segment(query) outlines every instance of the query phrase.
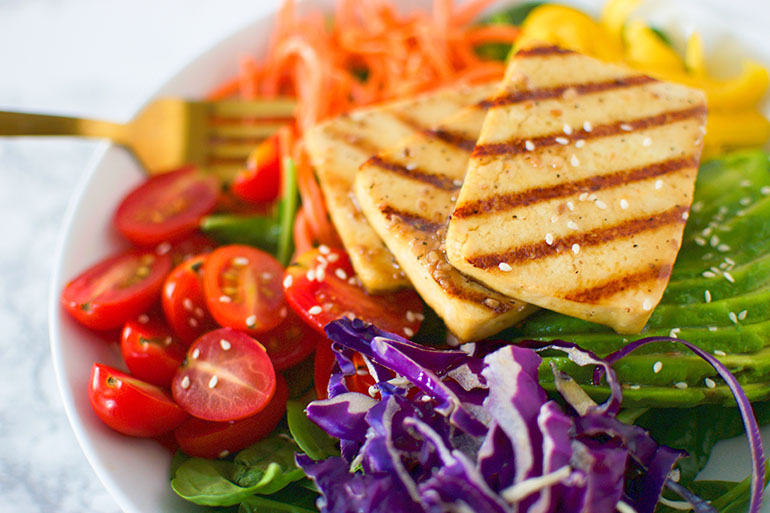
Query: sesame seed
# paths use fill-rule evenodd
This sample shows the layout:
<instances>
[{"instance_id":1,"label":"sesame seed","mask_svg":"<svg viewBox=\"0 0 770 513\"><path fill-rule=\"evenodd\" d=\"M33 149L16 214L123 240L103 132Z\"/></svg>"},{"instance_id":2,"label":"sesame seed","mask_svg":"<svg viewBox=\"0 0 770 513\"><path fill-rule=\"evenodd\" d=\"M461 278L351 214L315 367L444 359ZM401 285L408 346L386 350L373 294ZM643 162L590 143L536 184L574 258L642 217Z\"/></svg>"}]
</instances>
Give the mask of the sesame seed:
<instances>
[{"instance_id":1,"label":"sesame seed","mask_svg":"<svg viewBox=\"0 0 770 513\"><path fill-rule=\"evenodd\" d=\"M498 265L498 267L501 271L508 272L512 270L512 268L508 263L504 262L500 262Z\"/></svg>"},{"instance_id":2,"label":"sesame seed","mask_svg":"<svg viewBox=\"0 0 770 513\"><path fill-rule=\"evenodd\" d=\"M324 281L325 277L325 270L322 266L318 266L316 269L316 280L320 282Z\"/></svg>"},{"instance_id":3,"label":"sesame seed","mask_svg":"<svg viewBox=\"0 0 770 513\"><path fill-rule=\"evenodd\" d=\"M205 314L204 310L202 308L198 307L196 307L194 311L194 314L199 318L203 318Z\"/></svg>"},{"instance_id":4,"label":"sesame seed","mask_svg":"<svg viewBox=\"0 0 770 513\"><path fill-rule=\"evenodd\" d=\"M558 144L565 145L569 144L569 139L568 139L564 137L556 137L555 140Z\"/></svg>"},{"instance_id":5,"label":"sesame seed","mask_svg":"<svg viewBox=\"0 0 770 513\"><path fill-rule=\"evenodd\" d=\"M711 227L706 227L708 228L704 228L701 233L703 237L709 237L713 231L713 228Z\"/></svg>"},{"instance_id":6,"label":"sesame seed","mask_svg":"<svg viewBox=\"0 0 770 513\"><path fill-rule=\"evenodd\" d=\"M628 386L629 389L634 390L638 390L642 387L638 384L632 384Z\"/></svg>"},{"instance_id":7,"label":"sesame seed","mask_svg":"<svg viewBox=\"0 0 770 513\"><path fill-rule=\"evenodd\" d=\"M344 269L340 268L337 268L335 271L335 275L339 278L343 280L346 280L347 278L347 274Z\"/></svg>"},{"instance_id":8,"label":"sesame seed","mask_svg":"<svg viewBox=\"0 0 770 513\"><path fill-rule=\"evenodd\" d=\"M588 122L586 119L583 124L583 130L586 132L591 132L592 130L592 125L589 120Z\"/></svg>"},{"instance_id":9,"label":"sesame seed","mask_svg":"<svg viewBox=\"0 0 770 513\"><path fill-rule=\"evenodd\" d=\"M628 201L624 198L619 201L619 202L621 209L625 210L627 209L629 205Z\"/></svg>"},{"instance_id":10,"label":"sesame seed","mask_svg":"<svg viewBox=\"0 0 770 513\"><path fill-rule=\"evenodd\" d=\"M717 331L718 328L715 326L708 326L707 328L710 332L714 332Z\"/></svg>"},{"instance_id":11,"label":"sesame seed","mask_svg":"<svg viewBox=\"0 0 770 513\"><path fill-rule=\"evenodd\" d=\"M248 258L244 257L236 257L232 259L232 265L243 267L244 266L248 266L249 262Z\"/></svg>"},{"instance_id":12,"label":"sesame seed","mask_svg":"<svg viewBox=\"0 0 770 513\"><path fill-rule=\"evenodd\" d=\"M710 246L716 248L719 244L720 239L719 238L717 235L713 235L710 239L709 242Z\"/></svg>"},{"instance_id":13,"label":"sesame seed","mask_svg":"<svg viewBox=\"0 0 770 513\"><path fill-rule=\"evenodd\" d=\"M579 244L576 243L572 245L571 249L574 254L578 254L580 250L580 248Z\"/></svg>"},{"instance_id":14,"label":"sesame seed","mask_svg":"<svg viewBox=\"0 0 770 513\"><path fill-rule=\"evenodd\" d=\"M650 137L646 137L642 142L642 146L647 147L651 146L652 142L651 138Z\"/></svg>"},{"instance_id":15,"label":"sesame seed","mask_svg":"<svg viewBox=\"0 0 770 513\"><path fill-rule=\"evenodd\" d=\"M699 201L692 205L692 210L697 213L701 211L704 205L703 201Z\"/></svg>"},{"instance_id":16,"label":"sesame seed","mask_svg":"<svg viewBox=\"0 0 770 513\"><path fill-rule=\"evenodd\" d=\"M716 383L712 379L707 377L707 378L704 379L704 384L705 382L706 387L712 389L716 387Z\"/></svg>"},{"instance_id":17,"label":"sesame seed","mask_svg":"<svg viewBox=\"0 0 770 513\"><path fill-rule=\"evenodd\" d=\"M218 379L216 375L213 375L210 380L208 384L208 387L212 389L215 388L218 382Z\"/></svg>"},{"instance_id":18,"label":"sesame seed","mask_svg":"<svg viewBox=\"0 0 770 513\"><path fill-rule=\"evenodd\" d=\"M230 349L232 347L230 342L225 339L220 339L220 345L222 349L226 351Z\"/></svg>"},{"instance_id":19,"label":"sesame seed","mask_svg":"<svg viewBox=\"0 0 770 513\"><path fill-rule=\"evenodd\" d=\"M739 202L742 206L748 206L751 202L751 198L747 197L743 197Z\"/></svg>"},{"instance_id":20,"label":"sesame seed","mask_svg":"<svg viewBox=\"0 0 770 513\"><path fill-rule=\"evenodd\" d=\"M705 301L706 303L710 303L712 299L712 298L711 294L709 290L705 290L704 295Z\"/></svg>"},{"instance_id":21,"label":"sesame seed","mask_svg":"<svg viewBox=\"0 0 770 513\"><path fill-rule=\"evenodd\" d=\"M308 281L315 281L315 271L312 269L311 269L306 272L306 277Z\"/></svg>"},{"instance_id":22,"label":"sesame seed","mask_svg":"<svg viewBox=\"0 0 770 513\"><path fill-rule=\"evenodd\" d=\"M191 311L193 310L194 306L194 305L191 299L189 298L185 298L183 301L183 306L186 310Z\"/></svg>"},{"instance_id":23,"label":"sesame seed","mask_svg":"<svg viewBox=\"0 0 770 513\"><path fill-rule=\"evenodd\" d=\"M190 387L191 383L189 376L185 375L182 379L181 382L181 386L183 389L187 389Z\"/></svg>"},{"instance_id":24,"label":"sesame seed","mask_svg":"<svg viewBox=\"0 0 770 513\"><path fill-rule=\"evenodd\" d=\"M567 227L573 230L577 230L578 229L578 225L573 221L571 220L567 223Z\"/></svg>"},{"instance_id":25,"label":"sesame seed","mask_svg":"<svg viewBox=\"0 0 770 513\"><path fill-rule=\"evenodd\" d=\"M551 223L553 223L557 222L558 218L559 218L558 215L552 215L550 221L551 219Z\"/></svg>"},{"instance_id":26,"label":"sesame seed","mask_svg":"<svg viewBox=\"0 0 770 513\"><path fill-rule=\"evenodd\" d=\"M663 364L661 361L656 361L653 365L653 370L655 374L659 373L662 370Z\"/></svg>"},{"instance_id":27,"label":"sesame seed","mask_svg":"<svg viewBox=\"0 0 770 513\"><path fill-rule=\"evenodd\" d=\"M199 357L200 353L200 349L199 348L195 348L191 354L192 359L196 359Z\"/></svg>"},{"instance_id":28,"label":"sesame seed","mask_svg":"<svg viewBox=\"0 0 770 513\"><path fill-rule=\"evenodd\" d=\"M680 332L680 328L674 328L670 330L669 337L672 338L677 338L678 333Z\"/></svg>"},{"instance_id":29,"label":"sesame seed","mask_svg":"<svg viewBox=\"0 0 770 513\"><path fill-rule=\"evenodd\" d=\"M717 349L713 351L714 354L718 356L726 356L726 352Z\"/></svg>"},{"instance_id":30,"label":"sesame seed","mask_svg":"<svg viewBox=\"0 0 770 513\"><path fill-rule=\"evenodd\" d=\"M644 311L647 311L651 310L653 305L652 304L651 300L648 298L646 298L643 302L642 307Z\"/></svg>"},{"instance_id":31,"label":"sesame seed","mask_svg":"<svg viewBox=\"0 0 770 513\"><path fill-rule=\"evenodd\" d=\"M323 244L321 244L318 249L321 254L323 255L327 255L330 253L330 249L327 245Z\"/></svg>"},{"instance_id":32,"label":"sesame seed","mask_svg":"<svg viewBox=\"0 0 770 513\"><path fill-rule=\"evenodd\" d=\"M750 187L752 184L752 182L750 180L746 179L747 180L743 180L740 182L740 186L746 188L746 187Z\"/></svg>"},{"instance_id":33,"label":"sesame seed","mask_svg":"<svg viewBox=\"0 0 770 513\"><path fill-rule=\"evenodd\" d=\"M724 273L723 271L723 275L726 280L731 283L735 283L735 280L733 276L729 272L725 271Z\"/></svg>"},{"instance_id":34,"label":"sesame seed","mask_svg":"<svg viewBox=\"0 0 770 513\"><path fill-rule=\"evenodd\" d=\"M525 147L527 151L533 151L535 148L535 146L533 142L529 140L528 140L526 141L525 142Z\"/></svg>"},{"instance_id":35,"label":"sesame seed","mask_svg":"<svg viewBox=\"0 0 770 513\"><path fill-rule=\"evenodd\" d=\"M738 322L737 315L736 316L735 312L729 312L728 316L730 320L731 321L735 324L739 323Z\"/></svg>"},{"instance_id":36,"label":"sesame seed","mask_svg":"<svg viewBox=\"0 0 770 513\"><path fill-rule=\"evenodd\" d=\"M409 322L414 322L415 320L415 314L411 310L407 310L405 317L408 323Z\"/></svg>"},{"instance_id":37,"label":"sesame seed","mask_svg":"<svg viewBox=\"0 0 770 513\"><path fill-rule=\"evenodd\" d=\"M339 254L335 253L331 253L333 254L329 254L327 257L328 262L332 263L337 261L339 258Z\"/></svg>"},{"instance_id":38,"label":"sesame seed","mask_svg":"<svg viewBox=\"0 0 770 513\"><path fill-rule=\"evenodd\" d=\"M725 252L730 251L731 247L729 245L725 244L719 244L716 249L720 252Z\"/></svg>"},{"instance_id":39,"label":"sesame seed","mask_svg":"<svg viewBox=\"0 0 770 513\"><path fill-rule=\"evenodd\" d=\"M735 261L728 257L725 257L724 259L729 265L733 266L735 265Z\"/></svg>"},{"instance_id":40,"label":"sesame seed","mask_svg":"<svg viewBox=\"0 0 770 513\"><path fill-rule=\"evenodd\" d=\"M586 201L588 198L588 193L586 192L584 192L580 194L578 198L579 201Z\"/></svg>"},{"instance_id":41,"label":"sesame seed","mask_svg":"<svg viewBox=\"0 0 770 513\"><path fill-rule=\"evenodd\" d=\"M702 247L706 245L706 240L701 237L696 237L693 239L696 244L697 245Z\"/></svg>"},{"instance_id":42,"label":"sesame seed","mask_svg":"<svg viewBox=\"0 0 770 513\"><path fill-rule=\"evenodd\" d=\"M168 242L161 242L156 248L156 253L159 255L164 255L168 253L172 248L172 245Z\"/></svg>"},{"instance_id":43,"label":"sesame seed","mask_svg":"<svg viewBox=\"0 0 770 513\"><path fill-rule=\"evenodd\" d=\"M321 313L323 311L321 307L317 305L314 306L310 308L309 307L308 313L311 315L317 315Z\"/></svg>"},{"instance_id":44,"label":"sesame seed","mask_svg":"<svg viewBox=\"0 0 770 513\"><path fill-rule=\"evenodd\" d=\"M688 386L686 382L678 382L674 384L675 387L679 389L684 389L688 388Z\"/></svg>"},{"instance_id":45,"label":"sesame seed","mask_svg":"<svg viewBox=\"0 0 770 513\"><path fill-rule=\"evenodd\" d=\"M564 124L563 128L563 132L567 135L571 135L573 131L571 126L568 124Z\"/></svg>"},{"instance_id":46,"label":"sesame seed","mask_svg":"<svg viewBox=\"0 0 770 513\"><path fill-rule=\"evenodd\" d=\"M576 155L572 155L570 159L570 164L574 167L576 167L580 165L580 162Z\"/></svg>"},{"instance_id":47,"label":"sesame seed","mask_svg":"<svg viewBox=\"0 0 770 513\"><path fill-rule=\"evenodd\" d=\"M422 313L416 312L415 314L415 318L419 321L421 322L424 321L425 317Z\"/></svg>"},{"instance_id":48,"label":"sesame seed","mask_svg":"<svg viewBox=\"0 0 770 513\"><path fill-rule=\"evenodd\" d=\"M588 198L591 201L595 201L597 198L596 194L593 194L593 193L589 195Z\"/></svg>"},{"instance_id":49,"label":"sesame seed","mask_svg":"<svg viewBox=\"0 0 770 513\"><path fill-rule=\"evenodd\" d=\"M407 170L412 171L416 169L417 167L418 166L414 163L407 163L405 167Z\"/></svg>"},{"instance_id":50,"label":"sesame seed","mask_svg":"<svg viewBox=\"0 0 770 513\"><path fill-rule=\"evenodd\" d=\"M283 282L283 286L284 288L288 288L292 286L293 281L293 277L291 274L287 274L284 279Z\"/></svg>"},{"instance_id":51,"label":"sesame seed","mask_svg":"<svg viewBox=\"0 0 770 513\"><path fill-rule=\"evenodd\" d=\"M279 310L279 314L281 318L286 318L288 314L288 311L286 306L284 306Z\"/></svg>"},{"instance_id":52,"label":"sesame seed","mask_svg":"<svg viewBox=\"0 0 770 513\"><path fill-rule=\"evenodd\" d=\"M263 272L261 275L261 277L264 281L268 281L272 279L273 279L274 275L272 273L268 272Z\"/></svg>"},{"instance_id":53,"label":"sesame seed","mask_svg":"<svg viewBox=\"0 0 770 513\"><path fill-rule=\"evenodd\" d=\"M760 189L760 193L763 195L770 195L770 186L764 186Z\"/></svg>"},{"instance_id":54,"label":"sesame seed","mask_svg":"<svg viewBox=\"0 0 770 513\"><path fill-rule=\"evenodd\" d=\"M719 269L726 270L729 266L726 262L722 262L719 266Z\"/></svg>"},{"instance_id":55,"label":"sesame seed","mask_svg":"<svg viewBox=\"0 0 770 513\"><path fill-rule=\"evenodd\" d=\"M625 123L620 125L621 130L626 131L632 131L633 129L632 125L626 124Z\"/></svg>"},{"instance_id":56,"label":"sesame seed","mask_svg":"<svg viewBox=\"0 0 770 513\"><path fill-rule=\"evenodd\" d=\"M577 148L581 148L585 146L585 140L581 139L575 142L575 147Z\"/></svg>"},{"instance_id":57,"label":"sesame seed","mask_svg":"<svg viewBox=\"0 0 770 513\"><path fill-rule=\"evenodd\" d=\"M141 314L137 317L137 321L141 324L145 324L149 322L149 316L146 314Z\"/></svg>"},{"instance_id":58,"label":"sesame seed","mask_svg":"<svg viewBox=\"0 0 770 513\"><path fill-rule=\"evenodd\" d=\"M408 327L404 327L403 330L403 331L406 336L406 337L410 337L414 336L414 332L412 329Z\"/></svg>"},{"instance_id":59,"label":"sesame seed","mask_svg":"<svg viewBox=\"0 0 770 513\"><path fill-rule=\"evenodd\" d=\"M705 254L700 258L705 261L711 260L714 256L713 253L710 252Z\"/></svg>"},{"instance_id":60,"label":"sesame seed","mask_svg":"<svg viewBox=\"0 0 770 513\"><path fill-rule=\"evenodd\" d=\"M248 317L245 319L246 326L250 328L255 326L256 324L257 319L256 315L253 314Z\"/></svg>"},{"instance_id":61,"label":"sesame seed","mask_svg":"<svg viewBox=\"0 0 770 513\"><path fill-rule=\"evenodd\" d=\"M607 204L600 200L596 200L595 204L598 208L603 210L607 208Z\"/></svg>"},{"instance_id":62,"label":"sesame seed","mask_svg":"<svg viewBox=\"0 0 770 513\"><path fill-rule=\"evenodd\" d=\"M231 452L227 450L223 450L218 454L219 458L223 458L227 457L230 453Z\"/></svg>"},{"instance_id":63,"label":"sesame seed","mask_svg":"<svg viewBox=\"0 0 770 513\"><path fill-rule=\"evenodd\" d=\"M194 328L198 327L199 324L196 318L191 317L189 318L188 319L188 323L190 326Z\"/></svg>"},{"instance_id":64,"label":"sesame seed","mask_svg":"<svg viewBox=\"0 0 770 513\"><path fill-rule=\"evenodd\" d=\"M688 211L684 211L681 216L684 221L685 219L685 221L689 219L689 213Z\"/></svg>"},{"instance_id":65,"label":"sesame seed","mask_svg":"<svg viewBox=\"0 0 770 513\"><path fill-rule=\"evenodd\" d=\"M575 210L574 209L574 203L572 201L568 201L566 204L568 209L571 211Z\"/></svg>"},{"instance_id":66,"label":"sesame seed","mask_svg":"<svg viewBox=\"0 0 770 513\"><path fill-rule=\"evenodd\" d=\"M232 301L231 297L226 295L223 295L219 297L219 302L224 303L229 303Z\"/></svg>"},{"instance_id":67,"label":"sesame seed","mask_svg":"<svg viewBox=\"0 0 770 513\"><path fill-rule=\"evenodd\" d=\"M708 278L712 278L716 277L716 274L714 272L710 271L704 271L702 274L703 277Z\"/></svg>"},{"instance_id":68,"label":"sesame seed","mask_svg":"<svg viewBox=\"0 0 770 513\"><path fill-rule=\"evenodd\" d=\"M554 241L553 235L550 233L546 233L545 236L545 241L549 246L553 244L553 239Z\"/></svg>"},{"instance_id":69,"label":"sesame seed","mask_svg":"<svg viewBox=\"0 0 770 513\"><path fill-rule=\"evenodd\" d=\"M741 320L745 320L747 316L747 310L742 310L738 315L738 319Z\"/></svg>"},{"instance_id":70,"label":"sesame seed","mask_svg":"<svg viewBox=\"0 0 770 513\"><path fill-rule=\"evenodd\" d=\"M655 186L654 184L656 190L658 190L662 188L663 186L663 181L659 179L657 181L656 179Z\"/></svg>"}]
</instances>

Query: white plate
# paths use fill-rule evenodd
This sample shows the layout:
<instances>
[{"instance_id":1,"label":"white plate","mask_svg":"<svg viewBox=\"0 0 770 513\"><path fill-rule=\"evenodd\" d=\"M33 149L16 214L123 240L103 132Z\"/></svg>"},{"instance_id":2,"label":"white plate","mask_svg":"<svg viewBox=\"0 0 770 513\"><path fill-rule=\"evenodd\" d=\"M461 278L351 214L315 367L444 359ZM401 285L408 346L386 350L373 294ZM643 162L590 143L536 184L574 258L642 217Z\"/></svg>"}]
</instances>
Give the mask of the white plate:
<instances>
[{"instance_id":1,"label":"white plate","mask_svg":"<svg viewBox=\"0 0 770 513\"><path fill-rule=\"evenodd\" d=\"M122 509L128 513L175 513L197 511L201 509L176 497L169 485L168 469L170 458L168 452L152 441L124 437L107 428L94 414L87 399L87 381L93 361L122 367L117 349L77 324L60 308L59 295L66 281L100 259L125 245L113 230L110 222L113 211L122 196L143 178L142 172L128 153L117 147L105 144L95 157L80 188L69 207L57 256L50 297L50 327L53 361L66 412L78 440L89 462ZM186 66L157 92L156 96L171 95L195 98L203 96L222 80L235 74L237 57L245 52L258 55L264 50L272 27L272 16L255 21L215 46ZM704 2L682 2L676 10L655 1L672 13L661 22L671 27L691 18L681 16L689 7L713 27L742 27L740 34L746 44L770 63L770 50L763 48L762 30L770 19L766 3L745 0L739 10L732 1L729 9L725 9L725 2L712 2L719 17L704 18ZM704 478L739 479L748 471L746 443L741 439L721 444L713 461L704 474ZM305 5L329 8L334 0L308 0ZM574 3L589 7L602 2L585 0ZM770 512L769 506L762 511Z\"/></svg>"}]
</instances>

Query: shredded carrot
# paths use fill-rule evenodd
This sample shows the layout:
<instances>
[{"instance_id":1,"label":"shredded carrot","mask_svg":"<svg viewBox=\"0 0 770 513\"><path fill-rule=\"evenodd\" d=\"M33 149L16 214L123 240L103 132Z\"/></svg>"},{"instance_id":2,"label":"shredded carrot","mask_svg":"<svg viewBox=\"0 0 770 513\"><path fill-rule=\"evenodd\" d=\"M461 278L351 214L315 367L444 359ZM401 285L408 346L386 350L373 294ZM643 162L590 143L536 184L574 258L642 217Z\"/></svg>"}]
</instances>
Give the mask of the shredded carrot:
<instances>
[{"instance_id":1,"label":"shredded carrot","mask_svg":"<svg viewBox=\"0 0 770 513\"><path fill-rule=\"evenodd\" d=\"M300 207L296 215L296 220L293 229L293 237L295 249L295 257L313 248L314 243L310 228L308 224L305 212L304 207Z\"/></svg>"},{"instance_id":2,"label":"shredded carrot","mask_svg":"<svg viewBox=\"0 0 770 513\"><path fill-rule=\"evenodd\" d=\"M504 71L503 63L483 60L474 50L479 45L492 42L513 43L519 35L518 28L509 26L475 26L470 24L495 0L470 0L458 6L453 0L433 0L432 10L401 13L390 0L337 0L332 21L321 11L299 12L293 0L285 0L278 12L266 54L258 61L251 57L241 58L239 76L224 83L212 92L211 97L218 99L239 94L245 98L291 96L297 99L296 121L297 137L284 135L282 155L292 155L297 166L298 182L303 207L295 228L295 242L305 244L310 240L314 243L331 244L339 239L329 218L322 192L303 148L301 135L321 120L361 107L461 83L478 83L500 79Z\"/></svg>"}]
</instances>

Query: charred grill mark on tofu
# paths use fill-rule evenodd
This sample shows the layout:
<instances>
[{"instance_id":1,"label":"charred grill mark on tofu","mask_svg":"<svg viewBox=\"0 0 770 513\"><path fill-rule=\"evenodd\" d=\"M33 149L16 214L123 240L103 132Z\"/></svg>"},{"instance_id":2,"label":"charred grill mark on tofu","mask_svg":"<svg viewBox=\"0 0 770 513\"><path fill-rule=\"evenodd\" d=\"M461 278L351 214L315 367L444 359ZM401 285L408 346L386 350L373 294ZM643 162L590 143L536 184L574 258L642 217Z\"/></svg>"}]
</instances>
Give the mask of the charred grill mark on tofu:
<instances>
[{"instance_id":1,"label":"charred grill mark on tofu","mask_svg":"<svg viewBox=\"0 0 770 513\"><path fill-rule=\"evenodd\" d=\"M415 213L403 211L389 205L383 205L378 208L388 221L392 221L393 217L398 217L400 220L419 232L423 232L429 234L445 228L445 223L436 222L425 218Z\"/></svg>"},{"instance_id":2,"label":"charred grill mark on tofu","mask_svg":"<svg viewBox=\"0 0 770 513\"><path fill-rule=\"evenodd\" d=\"M574 54L577 52L556 46L536 46L528 48L522 48L515 54L515 58L532 57Z\"/></svg>"},{"instance_id":3,"label":"charred grill mark on tofu","mask_svg":"<svg viewBox=\"0 0 770 513\"><path fill-rule=\"evenodd\" d=\"M508 312L515 306L519 309L523 308L524 304L510 305L510 299L493 293L489 290L483 291L470 285L462 275L457 271L453 271L446 280L440 280L433 277L434 281L444 290L447 295L470 303L474 303L496 313L501 314Z\"/></svg>"},{"instance_id":4,"label":"charred grill mark on tofu","mask_svg":"<svg viewBox=\"0 0 770 513\"><path fill-rule=\"evenodd\" d=\"M454 133L442 128L435 129L424 129L421 133L428 137L442 141L450 145L458 148L469 153L473 151L476 145L476 141L475 138L469 138L462 134Z\"/></svg>"},{"instance_id":5,"label":"charred grill mark on tofu","mask_svg":"<svg viewBox=\"0 0 770 513\"><path fill-rule=\"evenodd\" d=\"M673 223L684 224L683 214L689 211L688 206L677 206L670 209L654 214L626 220L612 226L597 228L590 231L571 234L567 236L554 239L551 245L544 241L523 245L504 252L477 255L466 259L468 263L478 268L487 269L496 267L503 263L510 265L515 265L521 263L525 265L535 260L541 259L568 251L576 244L581 248L608 244L618 239L627 238L640 233L653 230Z\"/></svg>"},{"instance_id":6,"label":"charred grill mark on tofu","mask_svg":"<svg viewBox=\"0 0 770 513\"><path fill-rule=\"evenodd\" d=\"M375 166L382 170L397 174L410 179L424 183L445 191L455 191L462 185L447 177L430 173L416 167L406 166L386 160L379 155L373 155L366 164Z\"/></svg>"},{"instance_id":7,"label":"charred grill mark on tofu","mask_svg":"<svg viewBox=\"0 0 770 513\"><path fill-rule=\"evenodd\" d=\"M600 82L589 82L563 85L552 87L518 91L482 101L478 105L483 108L495 108L525 102L560 98L566 95L568 91L573 91L577 95L584 95L643 85L658 81L654 78L644 75L634 75Z\"/></svg>"},{"instance_id":8,"label":"charred grill mark on tofu","mask_svg":"<svg viewBox=\"0 0 770 513\"><path fill-rule=\"evenodd\" d=\"M660 280L667 280L671 273L672 265L654 265L649 266L645 269L618 277L609 279L602 283L589 288L571 290L563 295L564 299L584 303L595 303L601 299L613 296L625 290L638 288L644 283Z\"/></svg>"},{"instance_id":9,"label":"charred grill mark on tofu","mask_svg":"<svg viewBox=\"0 0 770 513\"><path fill-rule=\"evenodd\" d=\"M464 219L485 214L501 212L519 207L526 207L540 202L572 196L584 192L595 192L646 180L662 176L685 169L697 167L697 160L695 156L675 158L637 168L622 170L603 175L595 175L579 180L561 183L548 187L538 187L514 193L496 195L466 203L458 207L452 215L452 219Z\"/></svg>"},{"instance_id":10,"label":"charred grill mark on tofu","mask_svg":"<svg viewBox=\"0 0 770 513\"><path fill-rule=\"evenodd\" d=\"M703 104L685 109L667 111L656 115L630 120L621 120L610 124L596 125L589 131L582 129L576 130L568 135L562 132L525 139L521 138L502 143L495 143L476 145L473 151L473 157L508 155L514 155L528 152L527 142L534 145L532 152L536 152L542 148L561 144L555 139L567 139L569 143L579 140L595 139L622 134L628 134L654 127L659 127L699 116L705 116L707 109Z\"/></svg>"}]
</instances>

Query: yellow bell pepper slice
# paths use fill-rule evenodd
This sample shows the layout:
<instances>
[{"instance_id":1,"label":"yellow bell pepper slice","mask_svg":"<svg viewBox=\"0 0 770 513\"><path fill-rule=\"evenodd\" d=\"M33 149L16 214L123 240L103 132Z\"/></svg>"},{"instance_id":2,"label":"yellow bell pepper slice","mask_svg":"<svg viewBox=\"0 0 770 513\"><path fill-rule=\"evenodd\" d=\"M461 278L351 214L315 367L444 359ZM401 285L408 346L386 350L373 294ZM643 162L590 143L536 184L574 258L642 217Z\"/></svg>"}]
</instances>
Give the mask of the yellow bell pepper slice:
<instances>
[{"instance_id":1,"label":"yellow bell pepper slice","mask_svg":"<svg viewBox=\"0 0 770 513\"><path fill-rule=\"evenodd\" d=\"M608 0L601 11L600 20L606 31L612 36L618 39L622 38L623 28L633 11L641 4L642 0Z\"/></svg>"},{"instance_id":2,"label":"yellow bell pepper slice","mask_svg":"<svg viewBox=\"0 0 770 513\"><path fill-rule=\"evenodd\" d=\"M698 33L692 33L688 39L685 51L685 67L691 74L697 77L702 77L706 76L705 60L702 39Z\"/></svg>"},{"instance_id":3,"label":"yellow bell pepper slice","mask_svg":"<svg viewBox=\"0 0 770 513\"><path fill-rule=\"evenodd\" d=\"M704 154L710 156L732 149L741 147L762 146L770 137L770 122L761 114L755 110L743 110L745 111L721 112L709 112L707 119Z\"/></svg>"},{"instance_id":4,"label":"yellow bell pepper slice","mask_svg":"<svg viewBox=\"0 0 770 513\"><path fill-rule=\"evenodd\" d=\"M677 72L684 72L684 67L681 59L674 50L643 22L638 19L626 24L623 34L626 45L626 61L634 67L647 68Z\"/></svg>"}]
</instances>

